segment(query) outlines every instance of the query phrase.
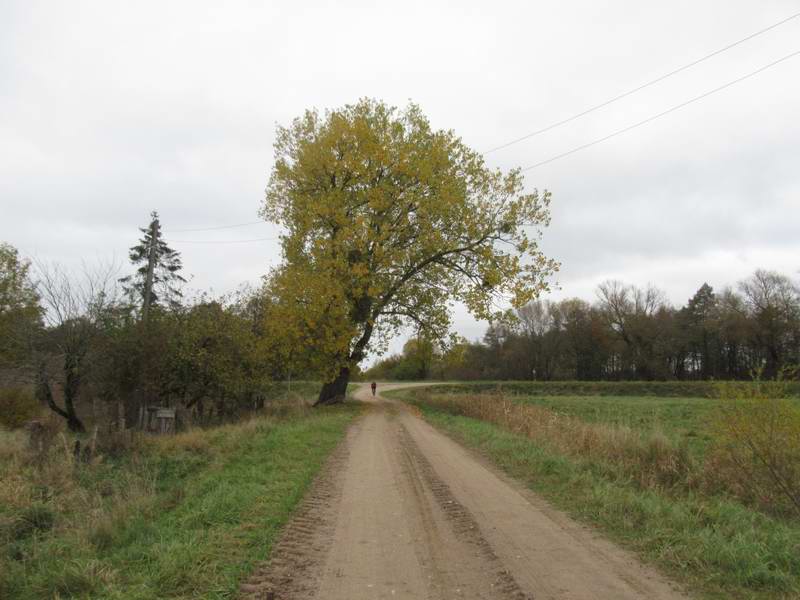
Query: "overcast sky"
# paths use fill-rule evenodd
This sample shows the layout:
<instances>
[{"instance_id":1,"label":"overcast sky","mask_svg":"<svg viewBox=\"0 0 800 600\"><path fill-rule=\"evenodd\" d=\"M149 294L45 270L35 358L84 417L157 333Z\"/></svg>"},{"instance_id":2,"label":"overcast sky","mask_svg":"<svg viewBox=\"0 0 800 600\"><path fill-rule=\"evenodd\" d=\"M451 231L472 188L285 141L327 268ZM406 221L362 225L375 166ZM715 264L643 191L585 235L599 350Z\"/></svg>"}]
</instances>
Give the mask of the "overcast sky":
<instances>
[{"instance_id":1,"label":"overcast sky","mask_svg":"<svg viewBox=\"0 0 800 600\"><path fill-rule=\"evenodd\" d=\"M0 8L0 239L18 247L25 255L68 263L115 257L122 262L152 210L159 210L167 241L182 252L193 287L225 292L246 281L254 284L279 257L277 242L204 243L276 237L277 228L267 223L214 231L180 232L255 221L272 164L275 123L285 124L308 108L335 108L367 95L402 107L409 99L419 104L436 128L453 129L470 145L481 152L575 114L799 12L800 1L674 0L670 2L615 1L511 2L506 1L300 2L230 1L46 2L2 0ZM705 281L716 287L734 283L761 266L797 277L800 259L800 62L799 55L727 89L613 139L526 172L527 187L551 190L553 220L542 241L545 252L563 263L552 299L574 296L593 299L597 283L610 278L662 287L674 303L681 304ZM631 125L757 69L800 48L799 17L658 84L544 134L487 155L488 164L506 169L531 165ZM469 338L479 337L485 327L458 313L455 327Z\"/></svg>"}]
</instances>

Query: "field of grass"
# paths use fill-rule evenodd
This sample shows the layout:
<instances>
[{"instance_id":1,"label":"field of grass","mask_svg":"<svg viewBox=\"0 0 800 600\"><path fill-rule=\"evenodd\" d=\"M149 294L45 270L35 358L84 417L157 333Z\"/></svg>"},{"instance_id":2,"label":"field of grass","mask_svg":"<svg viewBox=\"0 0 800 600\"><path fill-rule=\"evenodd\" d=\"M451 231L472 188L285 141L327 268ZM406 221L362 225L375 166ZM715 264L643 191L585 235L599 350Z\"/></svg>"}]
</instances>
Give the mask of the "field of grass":
<instances>
[{"instance_id":1,"label":"field of grass","mask_svg":"<svg viewBox=\"0 0 800 600\"><path fill-rule=\"evenodd\" d=\"M646 435L663 434L677 445L685 445L697 458L703 455L711 440L710 430L714 415L723 405L712 382L463 382L465 383L436 385L430 391L440 394L490 393L510 398L515 402L543 407L557 414L578 418L584 422L626 427ZM796 393L800 390L800 386L791 382L788 387ZM407 392L397 391L401 396Z\"/></svg>"},{"instance_id":2,"label":"field of grass","mask_svg":"<svg viewBox=\"0 0 800 600\"><path fill-rule=\"evenodd\" d=\"M677 445L685 444L695 455L703 454L711 440L710 424L714 413L719 409L721 401L717 399L703 398L616 396L514 396L515 402L544 407L558 414L577 418L588 423L607 424L629 428L649 435L662 433Z\"/></svg>"},{"instance_id":3,"label":"field of grass","mask_svg":"<svg viewBox=\"0 0 800 600\"><path fill-rule=\"evenodd\" d=\"M738 501L705 482L702 462L711 438L709 423L720 401L711 399L614 396L506 396L464 394L461 385L446 389L404 390L393 393L418 405L426 419L465 444L481 451L502 469L578 519L599 527L606 535L632 549L704 597L748 599L800 598L800 519L773 515Z\"/></svg>"},{"instance_id":4,"label":"field of grass","mask_svg":"<svg viewBox=\"0 0 800 600\"><path fill-rule=\"evenodd\" d=\"M112 451L88 464L76 464L70 451L70 440L58 433L53 446L41 463L27 453L22 433L0 431L0 598L30 599L59 598L147 599L168 598L230 598L254 564L266 557L277 533L360 408L347 404L313 411L295 409L223 427L191 430L174 436L141 438L129 448Z\"/></svg>"},{"instance_id":5,"label":"field of grass","mask_svg":"<svg viewBox=\"0 0 800 600\"><path fill-rule=\"evenodd\" d=\"M436 389L444 393L501 393L505 395L538 396L631 396L638 397L715 398L718 392L718 383L711 381L465 381L436 383ZM800 381L786 382L787 386L796 396L800 396Z\"/></svg>"}]
</instances>

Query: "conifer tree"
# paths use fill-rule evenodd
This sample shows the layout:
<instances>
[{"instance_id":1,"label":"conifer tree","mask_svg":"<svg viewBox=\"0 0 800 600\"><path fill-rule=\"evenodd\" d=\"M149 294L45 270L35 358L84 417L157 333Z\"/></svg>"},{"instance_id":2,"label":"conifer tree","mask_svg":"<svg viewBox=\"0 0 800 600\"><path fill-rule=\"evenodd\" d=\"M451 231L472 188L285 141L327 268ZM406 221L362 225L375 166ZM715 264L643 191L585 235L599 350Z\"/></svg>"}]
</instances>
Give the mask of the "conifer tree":
<instances>
[{"instance_id":1,"label":"conifer tree","mask_svg":"<svg viewBox=\"0 0 800 600\"><path fill-rule=\"evenodd\" d=\"M143 306L147 304L146 291L151 248L153 245L153 267L149 301L149 306L175 307L179 305L182 295L179 284L187 281L179 274L183 267L179 252L169 247L161 235L158 214L155 210L151 215L151 224L146 228L139 228L143 235L138 244L130 248L129 257L132 264L137 267L135 273L120 279L124 290L130 295L141 299Z\"/></svg>"}]
</instances>

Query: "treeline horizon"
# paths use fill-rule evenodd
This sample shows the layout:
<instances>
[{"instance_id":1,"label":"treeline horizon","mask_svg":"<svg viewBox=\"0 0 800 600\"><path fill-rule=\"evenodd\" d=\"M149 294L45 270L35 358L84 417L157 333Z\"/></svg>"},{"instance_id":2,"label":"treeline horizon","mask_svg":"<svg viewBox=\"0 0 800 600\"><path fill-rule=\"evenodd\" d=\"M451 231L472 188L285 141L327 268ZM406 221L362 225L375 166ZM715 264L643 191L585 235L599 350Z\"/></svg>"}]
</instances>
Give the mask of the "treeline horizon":
<instances>
[{"instance_id":1,"label":"treeline horizon","mask_svg":"<svg viewBox=\"0 0 800 600\"><path fill-rule=\"evenodd\" d=\"M791 278L778 272L760 269L747 278L718 292L705 282L683 306L671 305L663 291L652 285L640 287L613 280L599 284L594 302L575 297L557 301L538 299L516 310L516 322L509 325L491 323L481 341L468 341L462 337L445 346L419 333L405 344L403 352L382 359L363 374L369 379L514 380L549 381L563 380L594 381L723 380L752 378L756 373L768 379L800 364L800 287Z\"/></svg>"}]
</instances>

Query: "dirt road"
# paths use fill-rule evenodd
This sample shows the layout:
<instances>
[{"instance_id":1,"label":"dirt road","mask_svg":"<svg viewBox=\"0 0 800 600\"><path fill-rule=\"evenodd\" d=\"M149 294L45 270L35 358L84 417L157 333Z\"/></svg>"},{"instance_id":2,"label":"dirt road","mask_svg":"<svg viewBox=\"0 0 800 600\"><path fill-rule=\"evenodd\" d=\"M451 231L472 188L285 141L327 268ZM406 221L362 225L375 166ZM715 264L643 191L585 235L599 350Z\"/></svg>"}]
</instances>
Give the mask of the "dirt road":
<instances>
[{"instance_id":1,"label":"dirt road","mask_svg":"<svg viewBox=\"0 0 800 600\"><path fill-rule=\"evenodd\" d=\"M327 600L390 599L493 599L520 598L578 600L662 600L686 598L666 580L628 554L575 523L424 422L405 405L381 398L373 399L366 385L355 394L370 405L369 413L351 428L344 443L336 452L273 551L272 557L242 587L242 598L288 600L315 598Z\"/></svg>"}]
</instances>

